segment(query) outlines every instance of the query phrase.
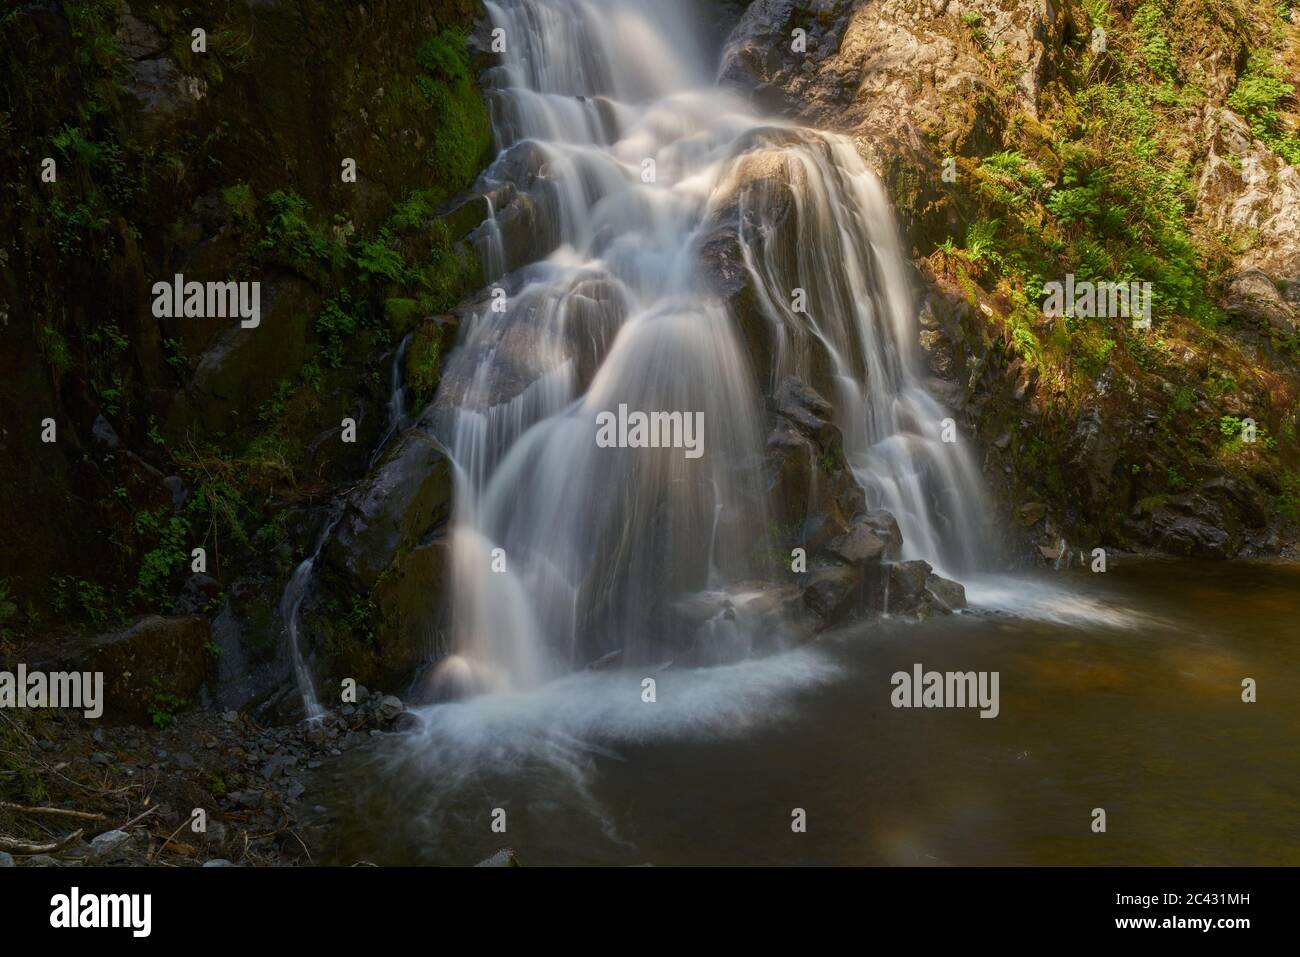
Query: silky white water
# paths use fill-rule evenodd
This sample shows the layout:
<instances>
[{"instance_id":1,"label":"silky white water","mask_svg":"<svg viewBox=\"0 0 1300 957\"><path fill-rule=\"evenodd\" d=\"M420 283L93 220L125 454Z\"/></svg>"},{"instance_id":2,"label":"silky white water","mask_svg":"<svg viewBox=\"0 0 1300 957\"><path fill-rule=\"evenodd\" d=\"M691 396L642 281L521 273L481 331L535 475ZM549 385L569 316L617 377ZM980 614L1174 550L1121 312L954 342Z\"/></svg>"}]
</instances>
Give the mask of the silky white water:
<instances>
[{"instance_id":1,"label":"silky white water","mask_svg":"<svg viewBox=\"0 0 1300 957\"><path fill-rule=\"evenodd\" d=\"M849 459L871 505L892 511L901 526L906 557L924 558L950 576L974 569L980 560L983 493L977 470L963 444L940 441L945 410L924 389L906 261L886 195L846 138L765 119L713 83L716 70L689 5L668 0L504 0L486 5L507 46L489 99L501 157L483 179L538 195L542 229L559 241L547 258L507 275L502 228L493 220L479 230L480 250L497 293L470 320L434 403L456 466L457 495L452 538L453 651L441 679L483 690L528 689L614 650L627 662L660 663L672 623L666 609L680 595L772 576L770 528L762 468L765 432L763 392L792 374L817 387L833 405ZM774 346L771 369L753 370L738 326L703 274L698 243L726 212L737 212L737 237ZM703 455L692 460L679 448L603 448L595 442L600 414L620 407L703 416Z\"/></svg>"}]
</instances>

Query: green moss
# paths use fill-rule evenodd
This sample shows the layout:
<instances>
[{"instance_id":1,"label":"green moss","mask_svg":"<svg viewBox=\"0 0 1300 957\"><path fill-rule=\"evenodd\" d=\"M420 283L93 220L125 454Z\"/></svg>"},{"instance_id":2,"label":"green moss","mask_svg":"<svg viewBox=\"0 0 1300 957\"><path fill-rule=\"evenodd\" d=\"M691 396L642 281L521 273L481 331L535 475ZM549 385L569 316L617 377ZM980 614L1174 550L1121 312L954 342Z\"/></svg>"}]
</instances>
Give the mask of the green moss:
<instances>
[{"instance_id":1,"label":"green moss","mask_svg":"<svg viewBox=\"0 0 1300 957\"><path fill-rule=\"evenodd\" d=\"M419 97L427 107L438 111L438 125L425 160L439 185L439 202L467 185L485 164L491 144L490 122L485 102L470 76L467 35L458 31L446 31L429 39L418 51L416 60L422 71L414 80Z\"/></svg>"},{"instance_id":2,"label":"green moss","mask_svg":"<svg viewBox=\"0 0 1300 957\"><path fill-rule=\"evenodd\" d=\"M421 305L416 299L403 297L392 297L384 301L384 312L386 320L393 331L398 334L405 334L422 315Z\"/></svg>"},{"instance_id":3,"label":"green moss","mask_svg":"<svg viewBox=\"0 0 1300 957\"><path fill-rule=\"evenodd\" d=\"M256 224L257 216L257 201L254 193L250 185L246 183L239 183L222 189L222 195L223 203L230 211L236 223L243 228L251 228Z\"/></svg>"},{"instance_id":4,"label":"green moss","mask_svg":"<svg viewBox=\"0 0 1300 957\"><path fill-rule=\"evenodd\" d=\"M432 400L440 379L444 349L444 329L438 322L428 321L421 325L414 333L407 350L405 365L405 374L407 385L411 389L417 404L422 405Z\"/></svg>"}]
</instances>

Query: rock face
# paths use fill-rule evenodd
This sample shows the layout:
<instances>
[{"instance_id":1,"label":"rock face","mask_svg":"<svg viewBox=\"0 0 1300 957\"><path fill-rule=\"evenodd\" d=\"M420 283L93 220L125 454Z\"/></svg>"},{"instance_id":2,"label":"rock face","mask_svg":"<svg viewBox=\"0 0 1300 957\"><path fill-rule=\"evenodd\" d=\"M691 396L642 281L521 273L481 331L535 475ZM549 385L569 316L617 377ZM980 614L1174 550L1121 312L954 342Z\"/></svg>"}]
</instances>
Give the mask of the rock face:
<instances>
[{"instance_id":1,"label":"rock face","mask_svg":"<svg viewBox=\"0 0 1300 957\"><path fill-rule=\"evenodd\" d=\"M934 176L917 176L915 169L936 172L943 156L996 151L994 134L1000 121L987 106L996 87L965 34L959 15L976 18L993 54L1007 61L1014 76L1016 106L1036 117L1042 86L1058 71L1063 43L1077 31L1077 14L1073 0L1026 0L1012 4L989 0L955 3L950 0L828 0L812 8L789 0L757 0L746 12L727 43L720 75L722 82L751 93L762 106L795 115L814 126L852 133L860 150L893 188L906 224L918 234L942 236L957 220ZM793 50L793 30L806 32L805 50Z\"/></svg>"},{"instance_id":2,"label":"rock face","mask_svg":"<svg viewBox=\"0 0 1300 957\"><path fill-rule=\"evenodd\" d=\"M447 605L445 594L450 552L448 537L453 489L451 462L431 434L416 427L405 432L361 484L347 497L343 514L321 551L316 587L301 613L304 646L319 675L332 683L346 676L371 685L404 686L433 655L444 652Z\"/></svg>"},{"instance_id":3,"label":"rock face","mask_svg":"<svg viewBox=\"0 0 1300 957\"><path fill-rule=\"evenodd\" d=\"M103 721L149 723L156 714L178 712L197 703L203 686L217 675L209 622L199 615L171 618L148 616L119 631L65 642L32 668L49 671L103 672L104 680Z\"/></svg>"},{"instance_id":4,"label":"rock face","mask_svg":"<svg viewBox=\"0 0 1300 957\"><path fill-rule=\"evenodd\" d=\"M1098 25L1075 0L831 0L811 5L785 0L755 0L730 34L720 79L771 111L847 135L888 187L919 264L921 345L933 377L931 387L985 449L984 471L1007 522L1009 539L1027 556L1061 541L1216 558L1275 552L1295 539L1279 519L1282 486L1294 488L1296 400L1300 393L1300 281L1300 173L1252 135L1250 123L1227 107L1253 46L1263 46L1273 9L1262 3L1259 18L1229 21L1184 8L1162 30L1195 30L1175 45L1196 53L1177 70L1195 75L1204 107L1181 117L1161 114L1156 122L1179 127L1195 189L1185 217L1203 258L1230 260L1223 282L1206 287L1230 319L1230 328L1208 336L1188 320L1162 325L1159 361L1135 348L1135 363L1106 363L1085 383L1072 383L1023 353L1008 288L980 288L979 267L953 260L935 247L964 237L971 224L1005 215L982 201L963 164L961 186L945 182L940 170L947 157L973 165L1005 149L1042 159L1053 189L1061 158L1038 152L1054 135L1044 109L1087 82L1078 67ZM701 247L722 296L739 314L755 311L725 227ZM1281 451L1270 465L1246 448L1228 468L1218 421L1248 417L1263 423ZM762 327L743 330L759 368L769 361ZM1109 28L1132 31L1132 6L1109 4ZM1032 327L1041 340L1065 338L1041 322ZM755 171L757 179L780 183L779 171ZM1100 55L1099 70L1114 68Z\"/></svg>"},{"instance_id":5,"label":"rock face","mask_svg":"<svg viewBox=\"0 0 1300 957\"><path fill-rule=\"evenodd\" d=\"M21 3L0 18L0 60L8 102L0 163L21 173L0 205L0 236L25 239L0 248L0 431L6 468L0 472L0 575L19 597L41 603L56 575L107 584L136 577L125 555L145 553L153 543L128 542L134 513L160 507L135 495L133 457L166 475L183 470L180 459L217 453L228 465L274 424L287 391L313 389L317 400L259 464L279 471L286 443L305 454L300 483L336 483L354 477L385 429L384 396L371 394L372 368L344 370L334 347L360 367L396 346L369 322L375 311L361 296L383 295L352 260L414 192L433 210L469 184L490 158L487 110L471 73L445 54L449 43L459 48L482 8L478 0L390 0L316 8L279 0L231 4L220 0L193 0L182 18L170 4L135 2L87 4ZM261 323L253 330L221 318L158 318L151 312L153 283L181 273L189 280L261 282ZM25 157L30 145L57 162L57 183L42 183L40 160ZM434 286L474 263L434 259ZM358 423L357 445L336 441L344 415ZM48 415L58 426L57 442L41 442L39 422ZM222 479L235 494L258 499L227 470ZM206 51L194 52L190 29L206 26ZM345 157L357 165L354 183L339 175ZM133 493L123 505L115 488Z\"/></svg>"}]
</instances>

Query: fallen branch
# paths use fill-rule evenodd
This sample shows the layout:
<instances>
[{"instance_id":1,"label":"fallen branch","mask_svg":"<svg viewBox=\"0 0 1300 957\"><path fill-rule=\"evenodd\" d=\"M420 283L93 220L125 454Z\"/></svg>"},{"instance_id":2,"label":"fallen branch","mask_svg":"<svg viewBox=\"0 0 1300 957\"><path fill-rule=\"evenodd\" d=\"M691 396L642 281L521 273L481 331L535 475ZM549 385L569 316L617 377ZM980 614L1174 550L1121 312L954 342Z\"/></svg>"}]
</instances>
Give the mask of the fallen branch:
<instances>
[{"instance_id":1,"label":"fallen branch","mask_svg":"<svg viewBox=\"0 0 1300 957\"><path fill-rule=\"evenodd\" d=\"M14 855L27 856L56 853L79 840L83 834L83 829L78 829L58 842L40 845L24 843L0 835L0 850Z\"/></svg>"},{"instance_id":2,"label":"fallen branch","mask_svg":"<svg viewBox=\"0 0 1300 957\"><path fill-rule=\"evenodd\" d=\"M107 820L106 815L90 812L50 807L26 806L0 800L0 809L8 810L31 815L44 815L77 818L82 820L99 821Z\"/></svg>"}]
</instances>

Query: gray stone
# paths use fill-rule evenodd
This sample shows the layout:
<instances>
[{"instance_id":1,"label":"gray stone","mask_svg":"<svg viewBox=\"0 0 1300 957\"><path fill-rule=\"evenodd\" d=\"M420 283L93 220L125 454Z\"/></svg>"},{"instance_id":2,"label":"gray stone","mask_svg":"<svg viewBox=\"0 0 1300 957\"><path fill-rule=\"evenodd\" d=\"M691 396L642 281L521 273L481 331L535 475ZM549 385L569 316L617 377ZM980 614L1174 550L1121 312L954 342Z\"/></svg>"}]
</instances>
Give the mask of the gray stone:
<instances>
[{"instance_id":1,"label":"gray stone","mask_svg":"<svg viewBox=\"0 0 1300 957\"><path fill-rule=\"evenodd\" d=\"M392 721L405 710L405 706L401 700L395 696L387 695L381 699L377 709L377 715L380 721L386 723Z\"/></svg>"},{"instance_id":2,"label":"gray stone","mask_svg":"<svg viewBox=\"0 0 1300 957\"><path fill-rule=\"evenodd\" d=\"M966 607L966 600L964 588L960 583L946 579L931 573L926 580L926 591L935 604L941 611L950 612Z\"/></svg>"},{"instance_id":3,"label":"gray stone","mask_svg":"<svg viewBox=\"0 0 1300 957\"><path fill-rule=\"evenodd\" d=\"M91 842L86 858L87 862L93 864L109 863L122 857L128 849L131 841L131 835L124 830L116 829L96 836Z\"/></svg>"}]
</instances>

